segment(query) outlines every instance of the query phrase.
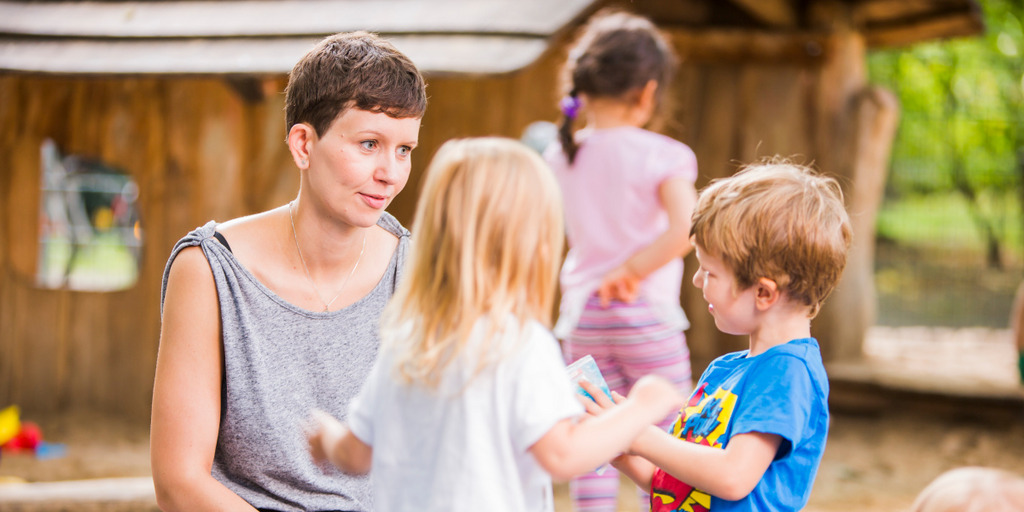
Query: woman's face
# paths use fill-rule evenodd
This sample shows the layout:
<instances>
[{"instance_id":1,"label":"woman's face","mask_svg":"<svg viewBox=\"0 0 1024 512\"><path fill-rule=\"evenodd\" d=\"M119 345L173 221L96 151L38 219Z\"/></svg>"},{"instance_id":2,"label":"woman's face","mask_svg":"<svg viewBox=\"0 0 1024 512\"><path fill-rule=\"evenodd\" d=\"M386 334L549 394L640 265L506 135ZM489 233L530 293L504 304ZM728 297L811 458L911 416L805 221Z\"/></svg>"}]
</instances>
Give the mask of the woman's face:
<instances>
[{"instance_id":1,"label":"woman's face","mask_svg":"<svg viewBox=\"0 0 1024 512\"><path fill-rule=\"evenodd\" d=\"M407 183L411 167L411 153L417 144L421 118L394 118L384 114L349 107L332 123L322 137L314 137L310 140L308 178L313 193L321 198L334 215L354 226L367 227L374 225L386 208Z\"/></svg>"}]
</instances>

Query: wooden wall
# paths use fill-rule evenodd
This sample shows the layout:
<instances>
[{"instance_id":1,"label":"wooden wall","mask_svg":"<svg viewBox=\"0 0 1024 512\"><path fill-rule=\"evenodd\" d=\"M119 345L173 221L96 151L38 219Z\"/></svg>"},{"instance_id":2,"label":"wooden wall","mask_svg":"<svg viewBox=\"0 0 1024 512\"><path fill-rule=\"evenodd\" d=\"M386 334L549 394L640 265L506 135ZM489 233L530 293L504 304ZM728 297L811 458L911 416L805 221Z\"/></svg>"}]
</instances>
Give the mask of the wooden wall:
<instances>
[{"instance_id":1,"label":"wooden wall","mask_svg":"<svg viewBox=\"0 0 1024 512\"><path fill-rule=\"evenodd\" d=\"M284 145L283 76L231 82L219 78L143 77L90 78L0 75L0 126L8 127L0 136L0 404L17 403L27 412L84 409L148 418L158 338L160 278L171 246L186 232L210 219L224 220L277 206L295 197L298 176ZM752 45L765 51L751 54L749 39L707 45L708 38L680 32L673 35L686 61L672 92L677 108L665 131L694 147L701 171L698 186L735 171L738 164L777 154L792 156L843 177L850 203L870 207L870 197L858 200L857 172L877 176L888 152L884 143L873 159L858 158L858 141L870 148L872 140L858 139L859 127L885 118L886 101L857 103L865 94L863 39L851 32L813 41L790 38ZM138 183L145 239L140 279L134 288L112 294L43 290L33 286L37 251L40 143L50 136L64 152L95 156L132 174ZM439 145L451 137L482 135L518 136L534 120L556 120L554 84L562 50L555 49L530 68L510 76L428 76L429 102L409 183L390 209L407 226L413 211L423 168ZM861 261L852 261L843 284L815 325L829 357L855 357L871 316L870 251L859 249ZM694 325L688 333L696 373L717 355L743 346L743 341L717 332L701 298L686 280L682 301ZM873 210L859 216L858 244L869 242ZM691 271L696 266L691 255L686 264Z\"/></svg>"},{"instance_id":2,"label":"wooden wall","mask_svg":"<svg viewBox=\"0 0 1024 512\"><path fill-rule=\"evenodd\" d=\"M148 418L159 333L159 295L163 268L172 245L188 231L210 219L224 220L281 205L297 194L298 176L284 143L283 94L285 77L269 77L236 86L220 78L165 78L153 77L91 78L0 75L0 126L8 127L0 136L0 404L18 403L26 413L73 409L92 409L140 418ZM39 289L34 285L38 245L40 146L45 138L53 138L62 152L96 157L131 174L139 185L144 244L138 283L129 290L107 293ZM442 141L458 136L503 135L516 137L530 121L555 116L551 56L539 65L510 77L429 77L429 110L424 119L410 183L390 209L405 224L411 220L423 168Z\"/></svg>"}]
</instances>

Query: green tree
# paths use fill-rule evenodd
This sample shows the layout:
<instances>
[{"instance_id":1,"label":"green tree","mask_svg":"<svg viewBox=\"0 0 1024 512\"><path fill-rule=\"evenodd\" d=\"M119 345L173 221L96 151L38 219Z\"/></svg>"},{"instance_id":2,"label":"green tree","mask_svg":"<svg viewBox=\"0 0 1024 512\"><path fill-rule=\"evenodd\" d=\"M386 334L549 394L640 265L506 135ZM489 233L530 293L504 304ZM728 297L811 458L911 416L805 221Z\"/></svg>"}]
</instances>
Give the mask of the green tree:
<instances>
[{"instance_id":1,"label":"green tree","mask_svg":"<svg viewBox=\"0 0 1024 512\"><path fill-rule=\"evenodd\" d=\"M1017 206L1016 223L1024 216L1024 125L1024 0L981 0L986 28L985 36L922 44L914 47L875 52L869 58L869 70L874 81L890 88L900 99L903 112L892 159L892 171L887 192L891 197L933 193L958 193L965 199L973 222L985 242L986 261L991 267L1003 266L1002 246L1008 239L1007 206L1013 202Z\"/></svg>"}]
</instances>

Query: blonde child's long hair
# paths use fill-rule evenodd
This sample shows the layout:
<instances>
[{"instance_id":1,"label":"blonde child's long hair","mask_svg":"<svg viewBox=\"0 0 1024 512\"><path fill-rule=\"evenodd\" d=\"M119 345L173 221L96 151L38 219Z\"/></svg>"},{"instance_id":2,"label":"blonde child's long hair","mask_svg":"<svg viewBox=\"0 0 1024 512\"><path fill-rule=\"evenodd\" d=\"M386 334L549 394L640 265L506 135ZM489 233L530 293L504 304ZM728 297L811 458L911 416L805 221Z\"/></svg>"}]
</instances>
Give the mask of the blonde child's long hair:
<instances>
[{"instance_id":1,"label":"blonde child's long hair","mask_svg":"<svg viewBox=\"0 0 1024 512\"><path fill-rule=\"evenodd\" d=\"M428 168L413 223L414 240L404 276L381 319L384 349L396 350L396 373L401 381L436 388L444 370L465 348L471 331L479 319L489 319L490 336L511 317L521 325L533 319L550 328L557 275L562 255L564 232L560 193L551 171L536 152L515 140L489 137L451 140L440 148ZM485 349L476 369L477 373L501 355Z\"/></svg>"}]
</instances>

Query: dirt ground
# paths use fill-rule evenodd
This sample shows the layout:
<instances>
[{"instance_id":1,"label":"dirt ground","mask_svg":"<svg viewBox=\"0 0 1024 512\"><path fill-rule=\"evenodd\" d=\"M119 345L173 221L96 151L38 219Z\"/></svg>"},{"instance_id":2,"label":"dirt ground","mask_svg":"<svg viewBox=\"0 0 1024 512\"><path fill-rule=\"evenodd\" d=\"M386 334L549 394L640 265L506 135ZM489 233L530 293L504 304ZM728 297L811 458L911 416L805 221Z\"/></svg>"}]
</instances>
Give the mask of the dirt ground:
<instances>
[{"instance_id":1,"label":"dirt ground","mask_svg":"<svg viewBox=\"0 0 1024 512\"><path fill-rule=\"evenodd\" d=\"M1024 475L1024 418L996 423L967 418L953 420L895 410L873 415L834 414L827 448L807 510L813 512L833 512L853 510L873 512L906 510L919 490L945 470L964 465L982 465L1007 469ZM40 424L45 440L67 444L66 457L40 461L29 455L4 455L0 460L0 497L9 482L27 481L31 482L150 475L148 452L148 425L87 413L71 413L49 417L22 417ZM867 362L877 368L951 382L981 381L990 388L1018 391L1013 349L1006 330L944 332L876 330L866 346ZM620 511L638 510L634 492L624 483ZM556 509L560 512L571 511L565 485L556 486Z\"/></svg>"}]
</instances>

